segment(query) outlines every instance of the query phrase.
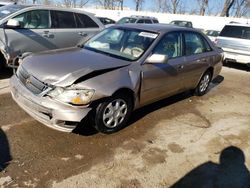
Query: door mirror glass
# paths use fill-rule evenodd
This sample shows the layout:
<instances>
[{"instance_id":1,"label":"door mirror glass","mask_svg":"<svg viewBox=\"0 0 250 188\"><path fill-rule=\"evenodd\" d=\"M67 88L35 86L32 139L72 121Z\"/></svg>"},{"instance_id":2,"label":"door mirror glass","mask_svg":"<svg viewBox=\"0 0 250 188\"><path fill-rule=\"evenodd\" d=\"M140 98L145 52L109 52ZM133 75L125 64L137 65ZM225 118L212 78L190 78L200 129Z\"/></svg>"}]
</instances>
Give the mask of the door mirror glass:
<instances>
[{"instance_id":1,"label":"door mirror glass","mask_svg":"<svg viewBox=\"0 0 250 188\"><path fill-rule=\"evenodd\" d=\"M7 25L6 23L7 28L16 28L20 27L20 22L14 19L10 19L9 21L8 19Z\"/></svg>"},{"instance_id":2,"label":"door mirror glass","mask_svg":"<svg viewBox=\"0 0 250 188\"><path fill-rule=\"evenodd\" d=\"M168 57L167 55L155 54L152 55L146 59L146 63L148 64L167 63Z\"/></svg>"}]
</instances>

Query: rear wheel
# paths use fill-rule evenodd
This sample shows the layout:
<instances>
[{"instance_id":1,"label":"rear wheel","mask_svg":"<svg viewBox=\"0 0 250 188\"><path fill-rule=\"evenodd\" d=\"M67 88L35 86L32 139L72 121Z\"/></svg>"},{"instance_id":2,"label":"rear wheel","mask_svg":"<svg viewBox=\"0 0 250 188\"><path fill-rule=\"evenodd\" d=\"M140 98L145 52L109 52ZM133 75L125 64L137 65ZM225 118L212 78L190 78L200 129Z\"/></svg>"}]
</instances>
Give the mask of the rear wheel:
<instances>
[{"instance_id":1,"label":"rear wheel","mask_svg":"<svg viewBox=\"0 0 250 188\"><path fill-rule=\"evenodd\" d=\"M206 71L203 75L198 85L195 90L195 95L200 96L204 95L207 92L209 84L210 84L212 77L212 75L210 71Z\"/></svg>"},{"instance_id":2,"label":"rear wheel","mask_svg":"<svg viewBox=\"0 0 250 188\"><path fill-rule=\"evenodd\" d=\"M123 94L118 94L116 95L111 97L106 100L97 106L93 119L94 121L94 126L99 132L106 133L106 134L116 132L126 125L127 122L131 114L133 107L132 99L127 96Z\"/></svg>"}]
</instances>

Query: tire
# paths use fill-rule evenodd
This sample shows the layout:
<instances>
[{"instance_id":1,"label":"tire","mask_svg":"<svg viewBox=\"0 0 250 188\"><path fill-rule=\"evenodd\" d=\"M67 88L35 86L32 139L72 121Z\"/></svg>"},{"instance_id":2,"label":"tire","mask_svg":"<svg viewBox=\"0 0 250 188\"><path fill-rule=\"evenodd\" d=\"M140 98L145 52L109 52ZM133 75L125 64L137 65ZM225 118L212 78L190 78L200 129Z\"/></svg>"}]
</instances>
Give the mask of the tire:
<instances>
[{"instance_id":1,"label":"tire","mask_svg":"<svg viewBox=\"0 0 250 188\"><path fill-rule=\"evenodd\" d=\"M118 94L109 98L97 106L97 107L94 114L91 115L94 116L90 119L94 120L92 122L96 130L102 133L109 134L116 132L123 128L129 120L131 113L133 109L133 104L132 99L127 96L123 94Z\"/></svg>"},{"instance_id":2,"label":"tire","mask_svg":"<svg viewBox=\"0 0 250 188\"><path fill-rule=\"evenodd\" d=\"M2 72L4 70L5 66L5 62L4 62L0 60L0 72Z\"/></svg>"},{"instance_id":3,"label":"tire","mask_svg":"<svg viewBox=\"0 0 250 188\"><path fill-rule=\"evenodd\" d=\"M209 85L211 81L212 77L212 75L210 71L206 71L201 78L199 83L195 90L194 94L198 96L202 96L207 93Z\"/></svg>"},{"instance_id":4,"label":"tire","mask_svg":"<svg viewBox=\"0 0 250 188\"><path fill-rule=\"evenodd\" d=\"M6 67L6 59L5 59L3 54L0 52L0 72L4 71L5 67Z\"/></svg>"}]
</instances>

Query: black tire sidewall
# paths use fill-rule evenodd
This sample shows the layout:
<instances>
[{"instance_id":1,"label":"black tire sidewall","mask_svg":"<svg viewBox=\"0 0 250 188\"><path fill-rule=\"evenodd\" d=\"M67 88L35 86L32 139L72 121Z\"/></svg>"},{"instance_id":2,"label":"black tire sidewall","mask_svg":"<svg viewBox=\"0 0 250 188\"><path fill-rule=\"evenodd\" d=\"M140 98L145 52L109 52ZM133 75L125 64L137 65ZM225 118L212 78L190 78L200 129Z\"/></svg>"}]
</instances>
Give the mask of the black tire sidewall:
<instances>
[{"instance_id":1,"label":"black tire sidewall","mask_svg":"<svg viewBox=\"0 0 250 188\"><path fill-rule=\"evenodd\" d=\"M123 94L118 94L106 99L106 100L99 104L95 110L95 113L93 118L94 122L94 126L96 130L102 133L109 134L116 132L123 128L125 126L129 119L132 111L133 110L133 106L132 99L127 96ZM125 117L123 121L119 126L112 128L106 127L103 122L103 115L104 111L109 103L117 99L121 99L124 100L127 104L128 107L126 116Z\"/></svg>"}]
</instances>

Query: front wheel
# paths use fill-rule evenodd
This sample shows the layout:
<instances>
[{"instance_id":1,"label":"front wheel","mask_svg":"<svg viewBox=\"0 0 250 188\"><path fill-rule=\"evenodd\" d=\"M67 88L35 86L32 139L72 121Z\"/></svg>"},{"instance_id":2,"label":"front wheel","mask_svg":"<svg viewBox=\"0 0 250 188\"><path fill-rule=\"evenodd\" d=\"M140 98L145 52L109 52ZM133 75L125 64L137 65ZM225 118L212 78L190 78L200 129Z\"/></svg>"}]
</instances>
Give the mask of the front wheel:
<instances>
[{"instance_id":1,"label":"front wheel","mask_svg":"<svg viewBox=\"0 0 250 188\"><path fill-rule=\"evenodd\" d=\"M125 126L131 114L133 107L132 99L122 94L118 94L109 98L97 106L93 119L94 121L94 127L100 132L105 133L107 134L116 132L122 128L124 126Z\"/></svg>"},{"instance_id":2,"label":"front wheel","mask_svg":"<svg viewBox=\"0 0 250 188\"><path fill-rule=\"evenodd\" d=\"M195 90L195 95L200 96L204 95L207 92L209 84L210 84L212 77L212 75L210 71L206 71L203 75L198 85Z\"/></svg>"}]
</instances>

